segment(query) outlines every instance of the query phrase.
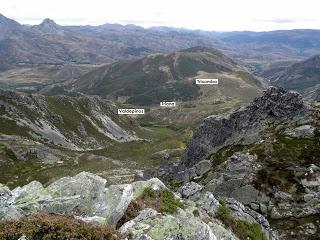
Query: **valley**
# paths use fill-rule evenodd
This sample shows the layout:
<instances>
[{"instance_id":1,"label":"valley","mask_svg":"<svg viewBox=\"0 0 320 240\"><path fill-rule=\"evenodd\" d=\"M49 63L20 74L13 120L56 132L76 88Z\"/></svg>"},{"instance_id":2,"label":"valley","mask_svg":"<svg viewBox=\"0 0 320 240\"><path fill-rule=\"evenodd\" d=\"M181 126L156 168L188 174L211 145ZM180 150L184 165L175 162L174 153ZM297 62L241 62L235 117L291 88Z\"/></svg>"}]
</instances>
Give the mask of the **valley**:
<instances>
[{"instance_id":1,"label":"valley","mask_svg":"<svg viewBox=\"0 0 320 240\"><path fill-rule=\"evenodd\" d=\"M245 66L214 49L202 47L196 47L170 54L161 54L151 55L138 60L122 61L100 67L89 65L58 65L54 67L40 66L2 72L3 79L10 79L11 86L5 86L1 93L1 107L2 111L1 122L4 127L1 131L2 156L6 158L1 164L6 173L1 179L11 186L21 185L33 180L49 183L58 177L72 175L87 169L106 178L112 183L132 181L134 176L149 168L159 165L161 161L169 156L172 161L178 160L182 155L194 128L207 116L222 113L243 105L262 93L264 82L250 74ZM145 108L145 114L128 116L116 114L118 108ZM195 78L219 78L219 85L195 85ZM176 101L175 108L160 108L160 102L167 100ZM60 82L52 83L51 78L60 79ZM20 90L27 93L15 93L11 89ZM88 94L101 96L87 96ZM24 78L19 78L20 73Z\"/></svg>"},{"instance_id":2,"label":"valley","mask_svg":"<svg viewBox=\"0 0 320 240\"><path fill-rule=\"evenodd\" d=\"M0 239L16 240L71 239L184 240L279 240L304 239L317 240L320 233L319 223L320 207L320 58L319 29L282 30L258 32L248 31L221 32L170 27L142 27L131 24L73 25L63 26L48 18L36 25L23 24L0 14ZM131 114L122 114L125 108Z\"/></svg>"},{"instance_id":3,"label":"valley","mask_svg":"<svg viewBox=\"0 0 320 240\"><path fill-rule=\"evenodd\" d=\"M172 130L165 126L141 127L136 119L124 116L117 115L117 105L97 97L83 97L79 98L65 97L54 97L30 96L6 90L1 90L1 99L0 103L1 115L1 167L6 170L4 175L1 175L1 180L13 185L19 184L35 180L41 180L45 183L57 177L78 173L83 170L88 169L105 177L116 178L116 182L129 181L137 172L160 163L161 151L172 149L179 155L186 144L188 134L183 130Z\"/></svg>"}]
</instances>

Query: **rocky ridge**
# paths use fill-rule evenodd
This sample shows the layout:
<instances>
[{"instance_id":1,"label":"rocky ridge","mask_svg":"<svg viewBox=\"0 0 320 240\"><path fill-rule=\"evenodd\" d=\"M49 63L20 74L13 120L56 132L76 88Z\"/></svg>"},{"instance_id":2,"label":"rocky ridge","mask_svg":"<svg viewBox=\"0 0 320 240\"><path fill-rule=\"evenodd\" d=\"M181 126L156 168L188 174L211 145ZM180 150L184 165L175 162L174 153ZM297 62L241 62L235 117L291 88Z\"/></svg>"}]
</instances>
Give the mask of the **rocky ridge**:
<instances>
[{"instance_id":1,"label":"rocky ridge","mask_svg":"<svg viewBox=\"0 0 320 240\"><path fill-rule=\"evenodd\" d=\"M320 211L319 193L320 187L319 179L320 175L320 150L320 114L319 107L304 101L298 93L272 87L266 90L263 96L256 99L247 106L224 115L208 117L194 133L186 152L181 161L173 166L167 166L159 170L146 172L144 177L157 176L176 189L180 189L182 196L187 197L192 196L194 192L209 192L219 199L223 199L228 202L228 199L235 199L247 208L258 212L271 221L271 226L278 231L281 239L301 238L306 239L317 239L319 231ZM304 227L310 230L303 231Z\"/></svg>"},{"instance_id":2,"label":"rocky ridge","mask_svg":"<svg viewBox=\"0 0 320 240\"><path fill-rule=\"evenodd\" d=\"M255 99L252 103L242 108L223 115L213 116L206 118L202 124L196 130L189 144L185 155L180 163L188 167L193 165L201 159L215 152L224 146L234 144L245 143L249 144L258 140L260 131L271 124L276 124L288 120L305 112L306 108L301 97L298 93L292 92L286 92L285 90L272 87L265 91L263 96Z\"/></svg>"},{"instance_id":3,"label":"rocky ridge","mask_svg":"<svg viewBox=\"0 0 320 240\"><path fill-rule=\"evenodd\" d=\"M0 130L3 135L13 135L24 136L29 139L43 143L49 143L53 145L77 151L81 150L96 149L110 143L110 141L122 142L139 140L134 131L139 128L138 124L132 119L125 116L120 119L117 115L117 107L114 103L102 99L98 97L83 97L75 98L64 96L50 97L46 97L38 95L29 95L6 90L0 90L0 98L1 120L3 128Z\"/></svg>"}]
</instances>

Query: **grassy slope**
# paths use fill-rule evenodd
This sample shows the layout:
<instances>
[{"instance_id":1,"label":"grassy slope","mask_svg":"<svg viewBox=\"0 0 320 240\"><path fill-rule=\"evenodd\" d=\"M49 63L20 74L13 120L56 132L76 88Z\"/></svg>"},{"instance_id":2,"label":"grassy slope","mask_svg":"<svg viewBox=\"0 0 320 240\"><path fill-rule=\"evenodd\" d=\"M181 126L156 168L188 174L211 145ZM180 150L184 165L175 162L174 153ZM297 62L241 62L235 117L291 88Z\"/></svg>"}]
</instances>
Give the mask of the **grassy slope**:
<instances>
[{"instance_id":1,"label":"grassy slope","mask_svg":"<svg viewBox=\"0 0 320 240\"><path fill-rule=\"evenodd\" d=\"M202 97L201 92L202 88L195 84L194 79L202 72L220 74L228 74L244 81L248 80L247 83L255 87L260 88L261 84L238 64L231 59L214 49L197 47L166 55L164 54L151 55L139 60L128 62L120 62L105 66L98 69L83 76L80 80L73 83L73 87L85 93L101 95L119 100L120 97L128 103L138 105L153 105L165 100L186 101L196 100Z\"/></svg>"},{"instance_id":2,"label":"grassy slope","mask_svg":"<svg viewBox=\"0 0 320 240\"><path fill-rule=\"evenodd\" d=\"M185 147L192 133L192 129L207 115L220 113L242 104L247 99L236 100L232 99L227 101L210 105L206 103L192 102L182 103L185 105L176 109L165 109L153 108L145 115L137 119L144 128L136 131L139 137L147 140L135 142L123 143L113 142L103 149L81 153L59 149L66 155L70 157L70 159L58 164L50 165L41 163L31 158L29 160L21 162L13 159L7 164L1 164L1 168L7 173L1 176L0 182L5 183L11 182L10 186L15 186L24 184L32 180L38 180L45 183L62 176L73 175L81 171L89 171L99 174L104 177L108 178L110 183L116 183L119 179L113 177L117 175L132 175L136 171L152 167L159 164L162 155L154 153L168 149L179 149ZM75 128L77 119L77 115L67 111L57 110L52 106L52 113L61 114L66 119L70 118L60 127L61 131L65 127ZM24 132L15 128L7 128L14 134L19 134ZM183 152L177 150L173 155L173 160L179 158ZM92 129L92 134L97 138L99 134ZM122 173L116 172L119 168L123 169ZM112 159L121 161L115 164ZM129 181L125 178L120 181ZM54 104L58 105L60 104L54 101ZM86 126L88 133L90 128Z\"/></svg>"},{"instance_id":3,"label":"grassy slope","mask_svg":"<svg viewBox=\"0 0 320 240\"><path fill-rule=\"evenodd\" d=\"M64 176L73 175L82 171L87 171L96 173L108 179L111 184L113 182L112 178L119 173L115 170L121 169L125 173L128 169L128 174L131 175L136 171L154 166L160 164L161 155L154 153L168 149L184 148L191 133L184 131L176 131L162 127L149 127L144 130L143 136L146 140L137 142L119 143L115 143L103 149L99 150L83 152L76 152L64 150L63 153L70 157L70 159L57 164L44 164L31 157L25 161L18 161L14 159L12 153L8 152L3 144L0 145L0 165L3 172L0 177L0 183L7 183L11 186L17 186L25 184L33 180L37 180L43 183L51 182L54 179ZM172 157L179 158L182 152L178 150ZM128 181L128 179L122 179L122 181Z\"/></svg>"},{"instance_id":4,"label":"grassy slope","mask_svg":"<svg viewBox=\"0 0 320 240\"><path fill-rule=\"evenodd\" d=\"M37 165L13 162L6 169L7 175L0 180L5 182L18 176L19 180L15 181L14 185L35 179L45 182L60 176L71 175L84 170L91 171L107 177L111 176L116 169L125 168L138 170L151 167L159 164L161 155L156 153L168 149L180 149L185 147L195 127L206 117L210 115L222 113L249 102L262 91L260 83L248 73L240 70L232 71L227 67L235 63L229 59L221 60L221 56L208 54L211 62L202 61L208 58L207 54L200 55L201 62L194 58L194 53L182 53L178 66L174 68L170 59L157 56L148 60L148 68L157 67L152 71L159 75L158 65L165 64L170 67L174 78L178 79L174 84L185 81L187 86L193 86L187 76L193 75L200 78L219 78L219 86L197 86L197 98L188 98L193 94L183 89L182 93L186 94L183 102L177 101L177 108L160 108L158 104L145 107L146 114L135 119L144 127L138 130L129 121L122 121L122 117L115 114L111 114L112 119L125 129L134 130L140 138L145 139L141 141L125 143L108 142L103 149L79 153L59 149L71 159L59 165L49 166L41 164ZM72 137L72 131L80 135L78 128L81 117L78 111L73 110L76 108L83 113L88 115L90 107L84 102L64 102L61 98L45 97L51 113L61 115L64 119L63 123L56 122L57 127L63 132L67 132ZM120 72L128 72L127 76L132 78L139 77L131 74L133 69L140 68L142 63L136 61L131 65L124 65L114 64L118 68L123 68ZM103 135L96 130L87 120L81 119L89 136L99 139L103 139ZM173 152L173 159L179 158L182 153L181 150ZM104 158L106 157L121 161L120 165L115 164L112 160ZM123 105L123 107L142 107L138 105ZM120 89L121 82L115 82L116 87ZM209 65L214 62L222 61L221 65L217 64ZM26 169L25 174L15 169ZM116 109L103 109L107 111L116 111ZM218 72L212 73L204 72L213 70ZM168 94L168 89L164 89L164 93ZM129 79L118 79L125 82ZM21 129L15 129L16 133ZM112 70L116 72L120 69ZM134 89L129 90L134 92Z\"/></svg>"}]
</instances>

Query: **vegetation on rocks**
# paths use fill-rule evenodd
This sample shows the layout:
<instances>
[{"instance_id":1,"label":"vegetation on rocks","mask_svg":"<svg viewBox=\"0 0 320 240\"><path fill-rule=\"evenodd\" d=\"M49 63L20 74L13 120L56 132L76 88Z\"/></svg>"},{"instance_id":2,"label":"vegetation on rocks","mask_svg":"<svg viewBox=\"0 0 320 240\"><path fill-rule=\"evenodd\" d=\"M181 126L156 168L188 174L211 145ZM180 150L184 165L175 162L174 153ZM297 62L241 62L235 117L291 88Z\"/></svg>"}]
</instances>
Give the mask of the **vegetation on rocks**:
<instances>
[{"instance_id":1,"label":"vegetation on rocks","mask_svg":"<svg viewBox=\"0 0 320 240\"><path fill-rule=\"evenodd\" d=\"M1 128L1 133L8 135L17 135L25 137L29 137L29 130L27 127L18 125L15 121L6 119L0 118L0 125L2 126L6 126L3 128Z\"/></svg>"},{"instance_id":2,"label":"vegetation on rocks","mask_svg":"<svg viewBox=\"0 0 320 240\"><path fill-rule=\"evenodd\" d=\"M170 214L174 214L177 212L178 208L183 208L184 206L184 204L174 196L173 192L167 189L164 189L159 192L160 203L159 206L159 211L162 212L166 212Z\"/></svg>"},{"instance_id":3,"label":"vegetation on rocks","mask_svg":"<svg viewBox=\"0 0 320 240\"><path fill-rule=\"evenodd\" d=\"M16 160L16 156L14 155L13 151L6 146L0 143L0 154L1 158L8 158L14 160Z\"/></svg>"},{"instance_id":4,"label":"vegetation on rocks","mask_svg":"<svg viewBox=\"0 0 320 240\"><path fill-rule=\"evenodd\" d=\"M234 145L230 146L227 146L222 148L215 153L210 155L208 158L212 161L213 167L217 167L228 159L233 153L244 149L247 146L241 145Z\"/></svg>"},{"instance_id":5,"label":"vegetation on rocks","mask_svg":"<svg viewBox=\"0 0 320 240\"><path fill-rule=\"evenodd\" d=\"M319 150L320 146L318 133L316 129L315 136L311 138L300 138L290 137L280 133L276 134L271 138L262 143L257 145L252 148L251 153L258 155L258 161L263 162L265 167L257 172L257 175L254 181L254 184L257 189L263 190L268 187L276 186L283 190L288 190L294 184L300 185L300 181L291 171L285 170L298 164L306 167L312 164L317 164L320 158L320 152Z\"/></svg>"},{"instance_id":6,"label":"vegetation on rocks","mask_svg":"<svg viewBox=\"0 0 320 240\"><path fill-rule=\"evenodd\" d=\"M122 218L117 222L117 227L121 227L125 223L129 221L138 216L140 211L145 208L152 208L158 211L158 212L172 214L176 214L179 208L184 208L185 204L181 201L175 197L174 193L168 189L163 189L159 191L154 190L151 188L145 188L142 195L138 198L130 203Z\"/></svg>"},{"instance_id":7,"label":"vegetation on rocks","mask_svg":"<svg viewBox=\"0 0 320 240\"><path fill-rule=\"evenodd\" d=\"M61 239L72 239L95 240L118 240L122 239L121 234L116 231L114 227L105 225L94 225L78 220L71 216L65 215L58 215L39 214L13 221L0 221L0 239L5 240L15 240L24 235L27 239L38 240Z\"/></svg>"},{"instance_id":8,"label":"vegetation on rocks","mask_svg":"<svg viewBox=\"0 0 320 240\"><path fill-rule=\"evenodd\" d=\"M246 239L255 240L265 240L266 238L265 234L262 230L261 226L259 224L253 223L249 223L248 221L241 219L235 219L233 215L232 217L231 211L227 205L222 201L220 201L220 205L217 212L217 216L226 226L231 228L234 233L242 240L248 240Z\"/></svg>"},{"instance_id":9,"label":"vegetation on rocks","mask_svg":"<svg viewBox=\"0 0 320 240\"><path fill-rule=\"evenodd\" d=\"M184 203L175 197L174 193L168 189L163 189L159 191L156 191L150 188L145 188L144 191L143 195L141 196L140 200L145 203L146 207L150 207L155 209L160 212L163 212L171 214L176 214L178 210L178 208L184 208Z\"/></svg>"}]
</instances>

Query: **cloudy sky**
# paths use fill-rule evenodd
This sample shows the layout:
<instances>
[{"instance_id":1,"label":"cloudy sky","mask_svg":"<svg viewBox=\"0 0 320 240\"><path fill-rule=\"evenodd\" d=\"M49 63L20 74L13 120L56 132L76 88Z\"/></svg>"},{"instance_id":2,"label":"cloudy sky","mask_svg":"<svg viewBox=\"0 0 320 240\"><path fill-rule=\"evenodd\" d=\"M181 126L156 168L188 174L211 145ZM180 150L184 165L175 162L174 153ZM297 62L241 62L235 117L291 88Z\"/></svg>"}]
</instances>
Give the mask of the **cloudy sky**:
<instances>
[{"instance_id":1,"label":"cloudy sky","mask_svg":"<svg viewBox=\"0 0 320 240\"><path fill-rule=\"evenodd\" d=\"M203 0L88 0L0 0L0 13L21 23L28 24L38 24L45 18L50 18L63 25L97 25L105 23L136 24L144 27L157 26L163 26L182 27L192 29L197 29L221 31L248 30L261 31L280 29L294 29L309 28L320 29L320 13L319 15L320 4L320 0Z\"/></svg>"}]
</instances>

